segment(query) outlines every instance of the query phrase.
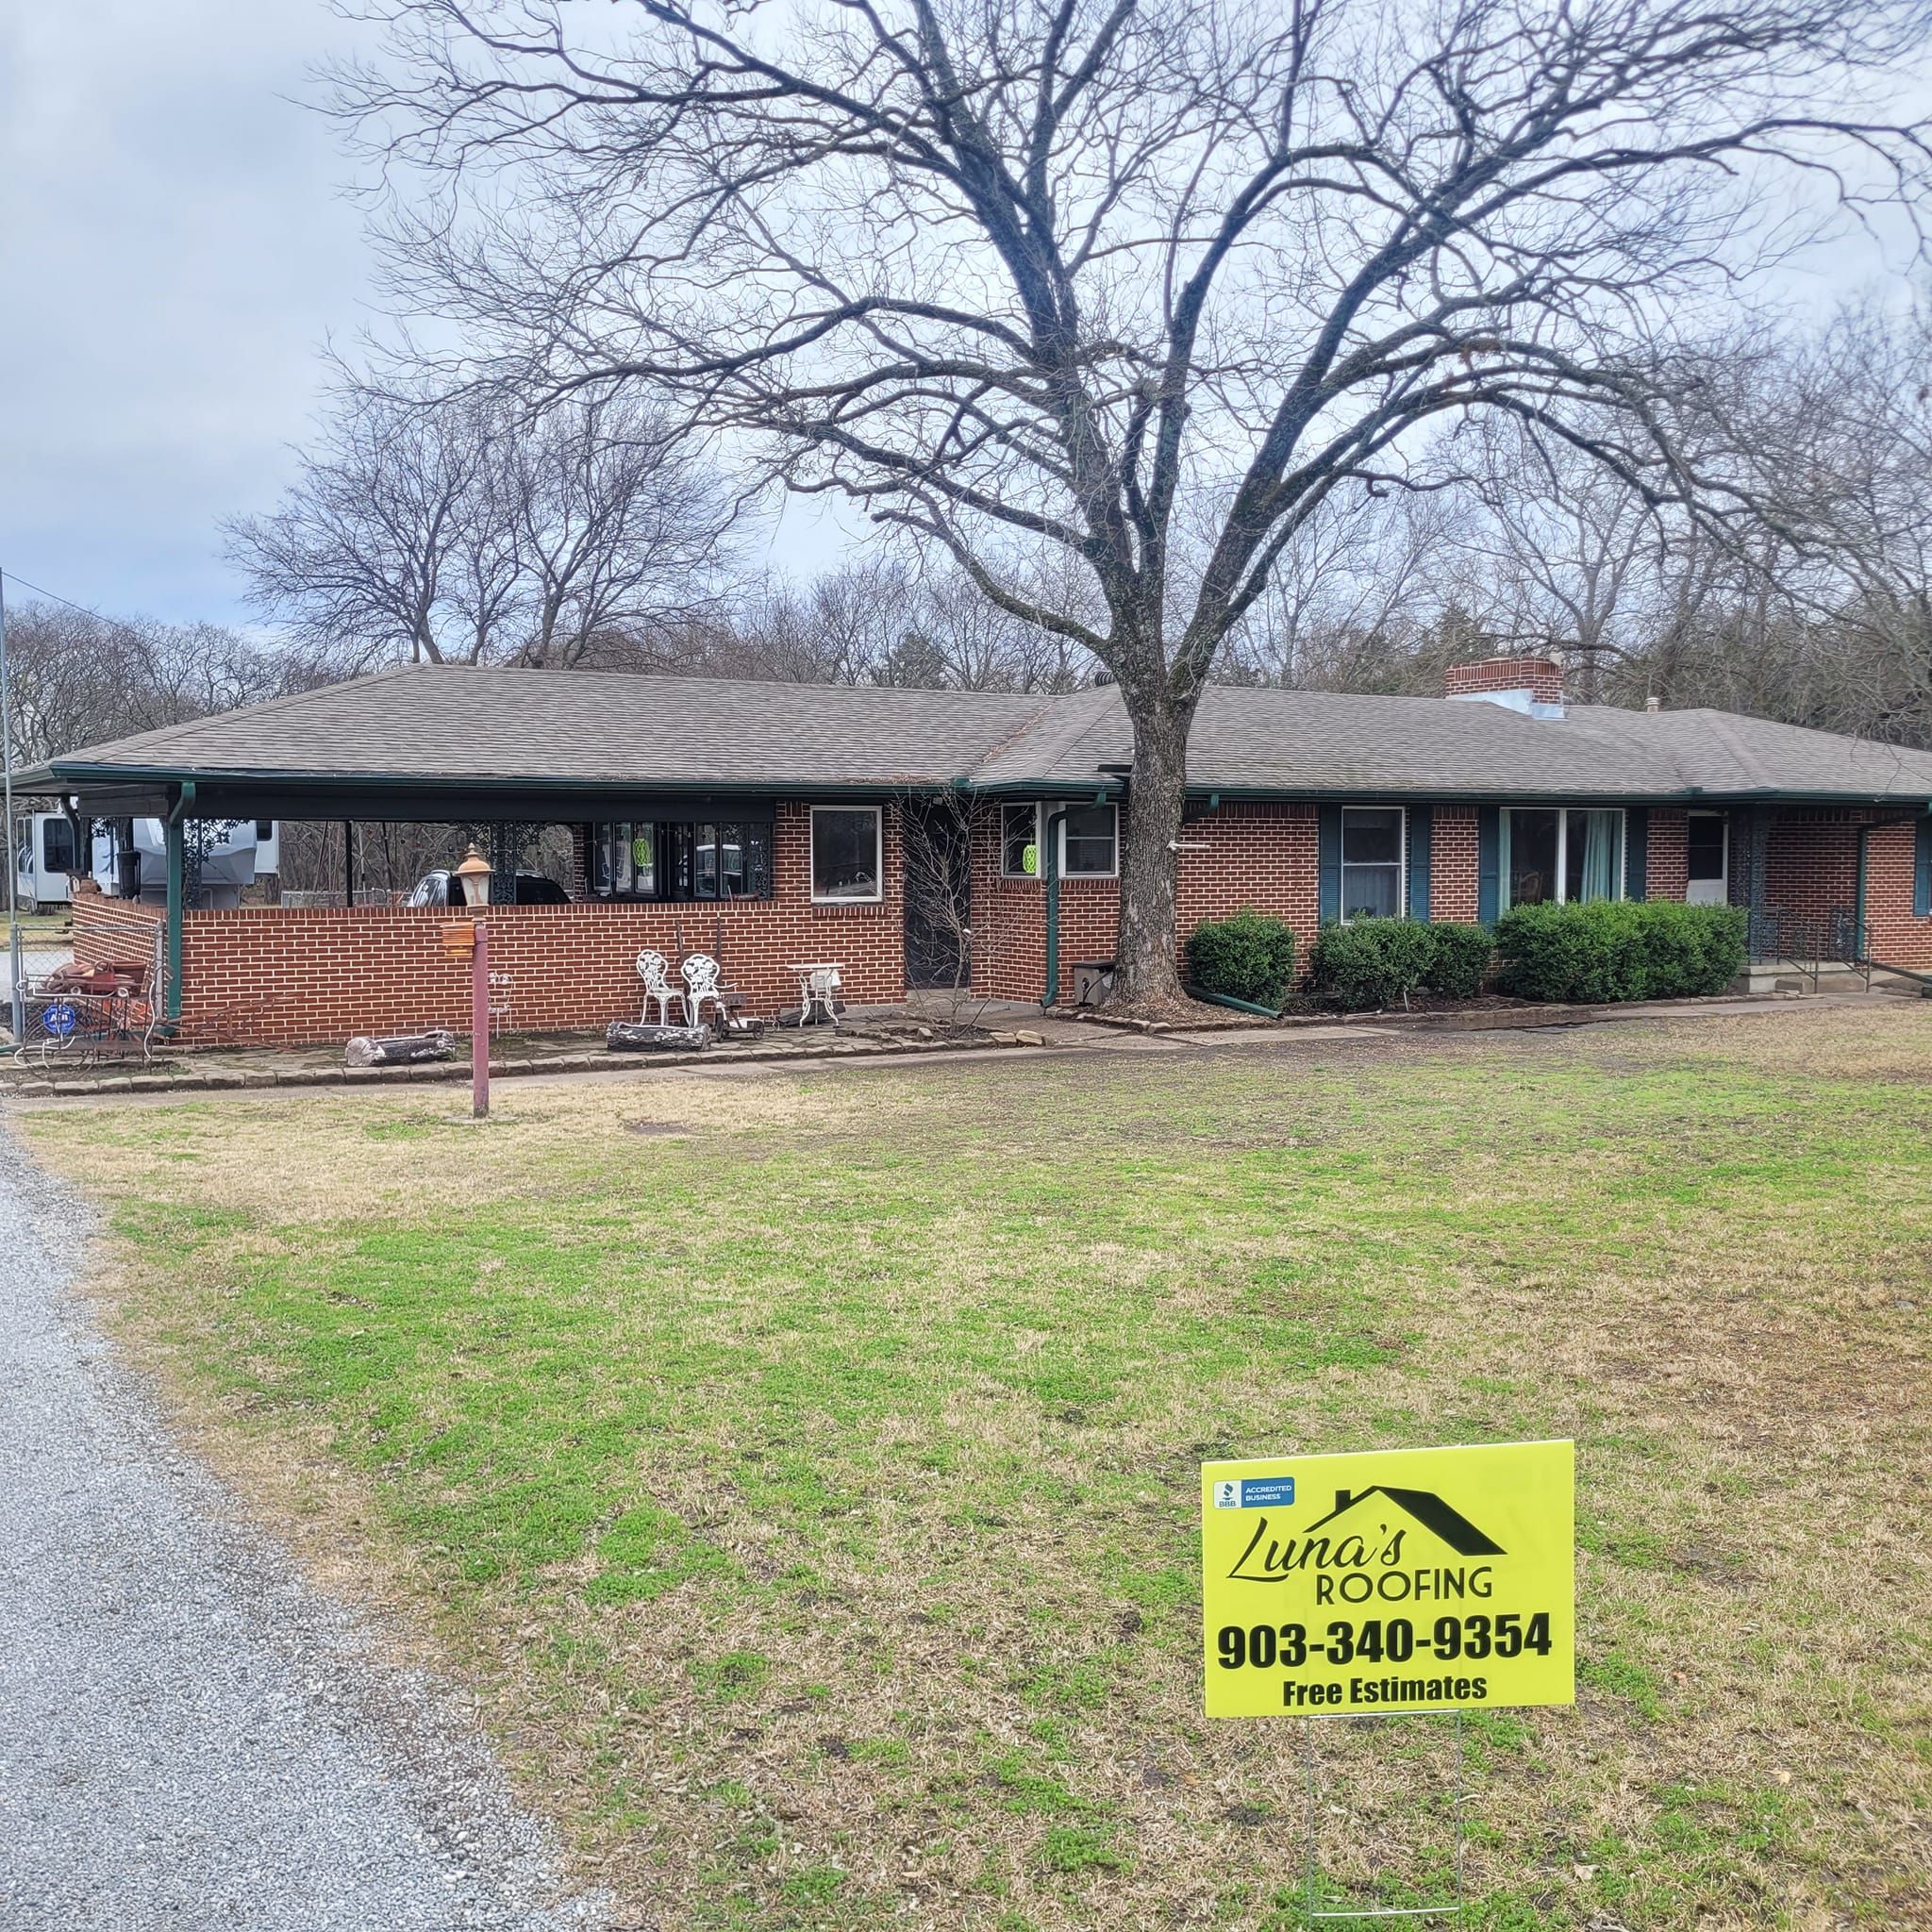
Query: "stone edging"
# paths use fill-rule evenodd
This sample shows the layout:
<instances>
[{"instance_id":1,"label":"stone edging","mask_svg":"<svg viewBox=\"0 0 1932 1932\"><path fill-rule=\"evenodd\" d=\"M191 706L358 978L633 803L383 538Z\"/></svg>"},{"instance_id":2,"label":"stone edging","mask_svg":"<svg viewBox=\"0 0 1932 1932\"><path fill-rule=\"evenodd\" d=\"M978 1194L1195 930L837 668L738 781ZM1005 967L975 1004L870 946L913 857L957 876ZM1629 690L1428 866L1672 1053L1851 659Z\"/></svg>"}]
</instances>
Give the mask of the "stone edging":
<instances>
[{"instance_id":1,"label":"stone edging","mask_svg":"<svg viewBox=\"0 0 1932 1932\"><path fill-rule=\"evenodd\" d=\"M0 1095L35 1098L155 1093L280 1090L325 1087L468 1083L473 1073L470 1062L465 1060L360 1068L320 1066L208 1069L159 1073L151 1070L101 1074L91 1071L61 1079L35 1068L0 1066ZM491 1078L626 1070L645 1072L658 1067L789 1062L1044 1046L1039 1032L997 1031L977 1039L878 1041L847 1038L778 1048L749 1046L648 1054L591 1051L541 1059L519 1058L491 1061Z\"/></svg>"}]
</instances>

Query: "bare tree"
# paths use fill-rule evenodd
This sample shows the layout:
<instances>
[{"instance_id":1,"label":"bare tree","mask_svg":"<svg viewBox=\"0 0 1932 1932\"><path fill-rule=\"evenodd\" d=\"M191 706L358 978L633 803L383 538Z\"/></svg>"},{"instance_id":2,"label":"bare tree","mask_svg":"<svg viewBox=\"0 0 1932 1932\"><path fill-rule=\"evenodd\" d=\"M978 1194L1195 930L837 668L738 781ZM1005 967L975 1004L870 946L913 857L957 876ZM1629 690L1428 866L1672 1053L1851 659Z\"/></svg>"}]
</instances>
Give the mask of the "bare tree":
<instances>
[{"instance_id":1,"label":"bare tree","mask_svg":"<svg viewBox=\"0 0 1932 1932\"><path fill-rule=\"evenodd\" d=\"M565 402L545 412L523 434L504 433L501 486L511 507L522 661L564 668L584 664L611 633L650 638L717 604L716 580L738 506L718 476L688 459L660 416L620 397Z\"/></svg>"},{"instance_id":2,"label":"bare tree","mask_svg":"<svg viewBox=\"0 0 1932 1932\"><path fill-rule=\"evenodd\" d=\"M234 519L227 526L230 558L247 574L253 606L306 650L349 675L401 658L421 662L473 661L487 654L508 604L516 575L506 510L491 507L488 414L475 407L443 406L348 382L339 389L324 432L279 508L268 516Z\"/></svg>"},{"instance_id":3,"label":"bare tree","mask_svg":"<svg viewBox=\"0 0 1932 1932\"><path fill-rule=\"evenodd\" d=\"M236 632L210 624L171 625L142 617L120 619L37 601L8 611L8 635L16 758L30 763L77 748L258 701L279 689L280 666L273 655L255 650Z\"/></svg>"},{"instance_id":4,"label":"bare tree","mask_svg":"<svg viewBox=\"0 0 1932 1932\"><path fill-rule=\"evenodd\" d=\"M404 194L391 224L392 290L478 332L492 373L548 395L648 384L717 435L748 440L790 489L838 493L953 556L987 599L1092 652L1118 678L1135 739L1121 891L1120 990L1129 1003L1175 997L1174 864L1190 725L1212 663L1300 528L1339 492L1424 478L1433 423L1499 409L1572 439L1658 496L1695 492L1651 409L1657 341L1749 271L1777 237L1780 165L1857 198L1908 194L1923 179L1919 140L1873 113L1924 46L1922 0L1604 0L1587 8L1319 0L861 0L823 6L633 0L630 39L589 41L550 0L386 0L391 58L343 76L342 103ZM1182 501L1212 512L1214 539L1186 557L1172 542ZM1578 408L1614 425L1608 434L1569 425Z\"/></svg>"},{"instance_id":5,"label":"bare tree","mask_svg":"<svg viewBox=\"0 0 1932 1932\"><path fill-rule=\"evenodd\" d=\"M685 453L658 414L632 398L565 400L532 420L490 392L400 394L353 382L341 389L328 427L280 507L269 515L229 524L230 555L247 574L256 608L288 628L293 643L340 676L392 660L573 665L593 658L612 631L640 635L684 620L716 601L715 578L737 506L720 479Z\"/></svg>"},{"instance_id":6,"label":"bare tree","mask_svg":"<svg viewBox=\"0 0 1932 1932\"><path fill-rule=\"evenodd\" d=\"M1224 645L1216 674L1227 681L1393 694L1440 693L1444 664L1493 648L1490 631L1472 615L1494 596L1458 542L1474 508L1464 491L1401 491L1333 500L1300 527L1278 558L1269 584Z\"/></svg>"},{"instance_id":7,"label":"bare tree","mask_svg":"<svg viewBox=\"0 0 1932 1932\"><path fill-rule=\"evenodd\" d=\"M1658 568L1666 541L1657 507L1643 490L1568 440L1544 433L1540 425L1505 418L1484 424L1480 450L1473 467L1481 514L1464 519L1454 540L1492 568L1498 580L1501 626L1513 642L1543 650L1570 667L1574 695L1587 704L1600 701L1607 661L1628 656L1648 631L1646 601L1662 589Z\"/></svg>"}]
</instances>

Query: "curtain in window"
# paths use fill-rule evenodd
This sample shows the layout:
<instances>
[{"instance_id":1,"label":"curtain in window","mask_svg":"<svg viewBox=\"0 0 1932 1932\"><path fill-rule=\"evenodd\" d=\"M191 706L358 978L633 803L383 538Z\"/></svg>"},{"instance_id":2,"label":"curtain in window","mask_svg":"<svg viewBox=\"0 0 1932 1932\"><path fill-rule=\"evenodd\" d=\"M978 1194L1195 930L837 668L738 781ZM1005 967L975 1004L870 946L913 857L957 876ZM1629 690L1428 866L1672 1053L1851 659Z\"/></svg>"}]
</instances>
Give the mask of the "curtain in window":
<instances>
[{"instance_id":1,"label":"curtain in window","mask_svg":"<svg viewBox=\"0 0 1932 1932\"><path fill-rule=\"evenodd\" d=\"M1586 901L1610 900L1619 897L1618 883L1620 814L1607 810L1572 812L1569 831L1574 840L1581 830L1584 840L1581 897Z\"/></svg>"}]
</instances>

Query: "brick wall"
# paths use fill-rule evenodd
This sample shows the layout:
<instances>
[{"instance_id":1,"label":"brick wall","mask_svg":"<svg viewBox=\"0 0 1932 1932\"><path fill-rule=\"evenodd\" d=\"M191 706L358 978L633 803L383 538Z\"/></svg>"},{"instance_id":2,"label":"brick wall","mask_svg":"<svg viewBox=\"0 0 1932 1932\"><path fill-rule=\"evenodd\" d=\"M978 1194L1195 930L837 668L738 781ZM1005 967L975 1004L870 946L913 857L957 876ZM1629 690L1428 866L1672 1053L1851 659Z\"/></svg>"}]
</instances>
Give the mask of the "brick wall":
<instances>
[{"instance_id":1,"label":"brick wall","mask_svg":"<svg viewBox=\"0 0 1932 1932\"><path fill-rule=\"evenodd\" d=\"M1430 882L1430 916L1433 921L1474 924L1478 917L1478 811L1474 806L1437 806L1432 815Z\"/></svg>"},{"instance_id":2,"label":"brick wall","mask_svg":"<svg viewBox=\"0 0 1932 1932\"><path fill-rule=\"evenodd\" d=\"M774 831L773 899L679 905L604 902L491 908L489 915L491 971L509 975L510 1024L521 1031L601 1025L642 1009L634 957L647 946L676 959L680 927L685 951L712 951L722 919L725 980L745 993L750 1011L768 1016L797 1000L794 963L832 960L843 967L845 997L858 1004L903 998L903 906L895 809L885 808L886 891L879 905L815 906L809 902L808 808L780 803ZM443 951L440 929L452 916L441 909L252 908L187 913L183 932L183 1020L191 1028L282 1044L337 1041L358 1033L469 1027L470 967Z\"/></svg>"},{"instance_id":3,"label":"brick wall","mask_svg":"<svg viewBox=\"0 0 1932 1932\"><path fill-rule=\"evenodd\" d=\"M1781 810L1772 821L1766 842L1766 899L1768 903L1818 921L1856 906L1857 826L1891 816L1885 808L1819 808ZM1916 830L1910 823L1874 824L1867 838L1866 950L1875 958L1908 968L1932 971L1932 919L1912 916Z\"/></svg>"},{"instance_id":4,"label":"brick wall","mask_svg":"<svg viewBox=\"0 0 1932 1932\"><path fill-rule=\"evenodd\" d=\"M1772 820L1765 838L1765 904L1814 920L1825 917L1837 908L1850 909L1856 902L1857 826L1867 815L1835 808L1780 812ZM1734 896L1741 888L1744 869L1734 849L1731 867ZM1741 841L1741 830L1733 824L1734 844Z\"/></svg>"},{"instance_id":5,"label":"brick wall","mask_svg":"<svg viewBox=\"0 0 1932 1932\"><path fill-rule=\"evenodd\" d=\"M971 979L974 991L987 997L1030 1001L1041 999L1045 982L1045 886L1041 878L1003 878L1000 874L1000 811L991 806L974 812L971 829L972 922L974 936ZM1117 880L1062 879L1060 890L1060 994L1065 1001L1073 999L1073 961L1113 958L1117 947L1118 889ZM1050 811L1041 815L1042 833Z\"/></svg>"},{"instance_id":6,"label":"brick wall","mask_svg":"<svg viewBox=\"0 0 1932 1932\"><path fill-rule=\"evenodd\" d=\"M1562 672L1554 660L1541 657L1503 656L1446 669L1443 693L1448 697L1467 697L1474 694L1528 689L1534 703L1556 705L1563 703Z\"/></svg>"},{"instance_id":7,"label":"brick wall","mask_svg":"<svg viewBox=\"0 0 1932 1932\"><path fill-rule=\"evenodd\" d=\"M1304 969L1320 924L1316 808L1309 804L1244 802L1225 805L1183 825L1177 870L1177 946L1184 974L1186 940L1197 924L1249 908L1288 921L1298 936L1298 959ZM976 824L974 841L974 987L995 997L1032 1000L1042 997L1045 970L1045 886L1043 880L1001 878L997 814ZM1060 886L1060 997L1072 1000L1075 960L1114 958L1118 943L1118 881L1069 879ZM1471 878L1468 917L1474 918L1474 817L1470 822Z\"/></svg>"},{"instance_id":8,"label":"brick wall","mask_svg":"<svg viewBox=\"0 0 1932 1932\"><path fill-rule=\"evenodd\" d=\"M1646 895L1649 899L1684 901L1688 891L1688 814L1685 810L1660 808L1651 809L1648 818L1646 865Z\"/></svg>"},{"instance_id":9,"label":"brick wall","mask_svg":"<svg viewBox=\"0 0 1932 1932\"><path fill-rule=\"evenodd\" d=\"M1867 946L1871 956L1887 963L1932 972L1932 919L1912 916L1916 848L1915 827L1907 823L1875 827L1869 836L1866 908Z\"/></svg>"},{"instance_id":10,"label":"brick wall","mask_svg":"<svg viewBox=\"0 0 1932 1932\"><path fill-rule=\"evenodd\" d=\"M72 939L76 962L97 967L113 961L152 960L166 921L163 909L136 901L108 898L92 883L80 880L76 886L72 910Z\"/></svg>"}]
</instances>

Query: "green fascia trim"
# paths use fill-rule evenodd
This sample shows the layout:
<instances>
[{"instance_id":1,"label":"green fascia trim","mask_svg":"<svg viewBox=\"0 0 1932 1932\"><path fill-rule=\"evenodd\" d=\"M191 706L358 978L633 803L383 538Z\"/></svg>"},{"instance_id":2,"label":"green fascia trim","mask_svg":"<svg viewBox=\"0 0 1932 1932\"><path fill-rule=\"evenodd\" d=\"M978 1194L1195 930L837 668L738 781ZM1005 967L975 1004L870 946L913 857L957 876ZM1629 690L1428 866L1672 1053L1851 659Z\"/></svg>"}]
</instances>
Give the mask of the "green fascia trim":
<instances>
[{"instance_id":1,"label":"green fascia trim","mask_svg":"<svg viewBox=\"0 0 1932 1932\"><path fill-rule=\"evenodd\" d=\"M1424 804L1442 803L1505 807L1587 807L1600 808L1660 805L1703 808L1752 803L1786 803L1902 808L1910 800L1915 814L1932 806L1919 807L1915 795L1769 791L1717 793L1699 790L1662 793L1591 793L1570 791L1541 792L1384 788L1345 791L1277 790L1217 786L1190 787L1185 795L1190 801L1323 804Z\"/></svg>"},{"instance_id":2,"label":"green fascia trim","mask_svg":"<svg viewBox=\"0 0 1932 1932\"><path fill-rule=\"evenodd\" d=\"M752 781L676 780L638 777L587 779L297 770L123 766L57 760L19 775L15 791L60 791L83 785L146 784L304 788L356 787L382 792L519 791L568 798L658 793L876 801L909 792L941 794L962 791L989 797L1118 799L1129 787L1116 777L1008 779L982 785L966 776L913 781L819 784L775 779ZM1187 788L1186 798L1210 802L1350 803L1354 802L1579 805L1722 805L1780 802L1932 809L1932 802L1918 795L1768 789L1722 792L1692 789L1663 792L1600 793L1405 787L1329 791L1231 786L1220 783Z\"/></svg>"},{"instance_id":3,"label":"green fascia trim","mask_svg":"<svg viewBox=\"0 0 1932 1932\"><path fill-rule=\"evenodd\" d=\"M952 780L826 785L772 781L758 782L627 779L591 780L325 772L112 767L60 764L51 768L57 789L81 785L165 783L241 789L252 786L296 790L359 787L375 791L441 793L451 791L551 792L560 796L651 795L658 794L887 800L906 791L943 793L955 786Z\"/></svg>"}]
</instances>

